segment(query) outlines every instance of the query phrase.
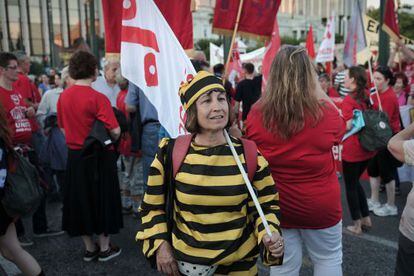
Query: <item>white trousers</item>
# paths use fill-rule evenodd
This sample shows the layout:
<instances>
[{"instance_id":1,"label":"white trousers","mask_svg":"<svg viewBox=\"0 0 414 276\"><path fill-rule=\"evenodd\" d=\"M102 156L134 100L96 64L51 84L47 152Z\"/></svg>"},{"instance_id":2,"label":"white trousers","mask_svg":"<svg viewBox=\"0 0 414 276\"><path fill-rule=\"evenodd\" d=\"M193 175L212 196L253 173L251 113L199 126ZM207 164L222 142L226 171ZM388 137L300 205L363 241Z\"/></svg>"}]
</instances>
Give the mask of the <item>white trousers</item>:
<instances>
[{"instance_id":1,"label":"white trousers","mask_svg":"<svg viewBox=\"0 0 414 276\"><path fill-rule=\"evenodd\" d=\"M282 231L285 243L285 249L283 265L271 267L270 276L298 276L302 263L302 243L304 244L313 263L314 267L314 276L342 276L342 220L339 223L331 227L323 229L282 229Z\"/></svg>"}]
</instances>

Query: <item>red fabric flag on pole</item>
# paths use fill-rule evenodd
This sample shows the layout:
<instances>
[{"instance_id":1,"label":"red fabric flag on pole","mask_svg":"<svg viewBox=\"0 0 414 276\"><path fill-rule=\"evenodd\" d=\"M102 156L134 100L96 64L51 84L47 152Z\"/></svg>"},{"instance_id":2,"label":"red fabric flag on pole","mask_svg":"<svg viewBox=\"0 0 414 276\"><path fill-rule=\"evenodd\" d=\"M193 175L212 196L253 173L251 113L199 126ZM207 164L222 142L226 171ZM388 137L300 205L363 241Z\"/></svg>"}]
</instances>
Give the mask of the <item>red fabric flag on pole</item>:
<instances>
[{"instance_id":1,"label":"red fabric flag on pole","mask_svg":"<svg viewBox=\"0 0 414 276\"><path fill-rule=\"evenodd\" d=\"M395 10L395 5L394 0L387 0L386 3L384 17L384 21L382 27L383 30L394 40L399 40L400 38L400 33L398 23L398 18L396 8Z\"/></svg>"},{"instance_id":2,"label":"red fabric flag on pole","mask_svg":"<svg viewBox=\"0 0 414 276\"><path fill-rule=\"evenodd\" d=\"M191 7L191 0L154 0L162 14L167 21L180 43L184 49L193 49L193 31ZM135 1L113 0L102 0L102 5L104 18L105 32L105 49L107 54L113 53L118 54L120 53L121 41L121 36L122 14L123 9L135 4Z\"/></svg>"},{"instance_id":3,"label":"red fabric flag on pole","mask_svg":"<svg viewBox=\"0 0 414 276\"><path fill-rule=\"evenodd\" d=\"M281 44L279 29L278 25L277 16L275 16L272 35L271 40L266 47L266 48L263 59L262 66L262 73L263 77L262 84L262 92L265 89L272 62L280 48Z\"/></svg>"},{"instance_id":4,"label":"red fabric flag on pole","mask_svg":"<svg viewBox=\"0 0 414 276\"><path fill-rule=\"evenodd\" d=\"M184 49L193 49L193 23L191 9L191 0L154 0L159 9L169 24L175 35Z\"/></svg>"},{"instance_id":5,"label":"red fabric flag on pole","mask_svg":"<svg viewBox=\"0 0 414 276\"><path fill-rule=\"evenodd\" d=\"M272 27L275 19L275 14L277 13L281 0L258 0L254 1L244 1L239 22L238 32L243 35L258 37L256 36L267 38L271 36L273 31ZM213 21L213 31L216 33L231 35L235 27L238 9L241 0L217 0L216 3Z\"/></svg>"},{"instance_id":6,"label":"red fabric flag on pole","mask_svg":"<svg viewBox=\"0 0 414 276\"><path fill-rule=\"evenodd\" d=\"M119 54L121 45L121 35L122 13L122 6L123 0L102 0L102 6L104 19L105 35L105 48L106 54Z\"/></svg>"},{"instance_id":7,"label":"red fabric flag on pole","mask_svg":"<svg viewBox=\"0 0 414 276\"><path fill-rule=\"evenodd\" d=\"M313 28L311 24L307 35L306 42L306 46L308 54L311 59L314 59L316 57L314 45L313 30Z\"/></svg>"}]
</instances>

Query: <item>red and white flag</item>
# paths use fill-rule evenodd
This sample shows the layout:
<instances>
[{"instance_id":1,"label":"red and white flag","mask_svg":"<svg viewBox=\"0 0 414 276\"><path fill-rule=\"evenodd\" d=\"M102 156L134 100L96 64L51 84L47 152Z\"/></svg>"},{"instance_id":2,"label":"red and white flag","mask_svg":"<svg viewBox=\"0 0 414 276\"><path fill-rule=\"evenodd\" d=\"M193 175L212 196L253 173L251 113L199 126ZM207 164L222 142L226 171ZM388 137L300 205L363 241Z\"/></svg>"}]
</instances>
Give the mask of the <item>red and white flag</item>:
<instances>
[{"instance_id":1,"label":"red and white flag","mask_svg":"<svg viewBox=\"0 0 414 276\"><path fill-rule=\"evenodd\" d=\"M190 61L176 37L161 13L155 4L153 0L130 0L124 2L123 9L121 40L121 68L123 76L143 90L144 93L157 110L159 121L172 137L187 133L184 126L185 118L185 112L182 107L178 94L180 84L192 77L196 73Z\"/></svg>"},{"instance_id":2,"label":"red and white flag","mask_svg":"<svg viewBox=\"0 0 414 276\"><path fill-rule=\"evenodd\" d=\"M262 73L263 77L262 82L262 92L265 89L272 62L280 48L281 44L281 40L279 30L277 16L276 17L274 21L273 30L270 43L267 44L262 64Z\"/></svg>"},{"instance_id":3,"label":"red and white flag","mask_svg":"<svg viewBox=\"0 0 414 276\"><path fill-rule=\"evenodd\" d=\"M154 0L156 4L179 40L184 49L193 49L193 23L191 9L191 0ZM132 5L129 0L101 0L103 12L105 29L105 46L106 54L119 54L121 45L121 29L123 6Z\"/></svg>"},{"instance_id":4,"label":"red and white flag","mask_svg":"<svg viewBox=\"0 0 414 276\"><path fill-rule=\"evenodd\" d=\"M242 63L240 57L240 53L237 40L236 42L235 40L232 50L232 53L230 58L228 70L229 74L227 75L232 75L236 74L240 77L242 74Z\"/></svg>"},{"instance_id":5,"label":"red and white flag","mask_svg":"<svg viewBox=\"0 0 414 276\"><path fill-rule=\"evenodd\" d=\"M335 35L335 31L334 16L330 16L330 17L327 23L326 29L324 35L323 40L319 48L315 61L319 63L334 61Z\"/></svg>"},{"instance_id":6,"label":"red and white flag","mask_svg":"<svg viewBox=\"0 0 414 276\"><path fill-rule=\"evenodd\" d=\"M399 29L398 20L397 9L396 11L394 0L387 0L386 2L384 16L384 21L382 27L383 30L394 40L399 40L400 38L400 33Z\"/></svg>"}]
</instances>

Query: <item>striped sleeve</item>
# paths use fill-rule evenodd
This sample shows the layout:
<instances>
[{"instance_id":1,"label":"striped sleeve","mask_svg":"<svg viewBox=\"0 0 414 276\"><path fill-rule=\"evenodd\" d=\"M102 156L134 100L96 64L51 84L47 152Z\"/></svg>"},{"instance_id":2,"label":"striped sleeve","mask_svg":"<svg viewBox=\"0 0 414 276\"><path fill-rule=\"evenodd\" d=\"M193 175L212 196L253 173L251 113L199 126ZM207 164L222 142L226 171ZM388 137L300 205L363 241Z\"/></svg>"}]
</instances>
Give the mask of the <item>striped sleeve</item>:
<instances>
[{"instance_id":1,"label":"striped sleeve","mask_svg":"<svg viewBox=\"0 0 414 276\"><path fill-rule=\"evenodd\" d=\"M164 175L165 151L168 144L168 139L166 137L160 142L158 151L151 165L149 172L147 188L141 205L139 210L141 221L138 231L136 235L136 240L140 240L144 243L142 248L144 255L148 258L152 256L164 240L168 240L167 224L165 214L165 199L164 194L165 190L164 183Z\"/></svg>"},{"instance_id":2,"label":"striped sleeve","mask_svg":"<svg viewBox=\"0 0 414 276\"><path fill-rule=\"evenodd\" d=\"M278 231L281 235L280 223L279 220L280 214L279 199L279 195L276 189L274 181L270 173L268 163L262 155L258 152L258 165L256 173L253 180L253 185L256 191L257 196L271 231L272 232ZM260 246L263 263L268 266L273 265L281 264L281 260L279 259L270 258L270 253L264 247L262 241L263 237L266 233L262 220L258 213L252 200L249 200L249 213L255 224L255 234L257 238L259 246Z\"/></svg>"}]
</instances>

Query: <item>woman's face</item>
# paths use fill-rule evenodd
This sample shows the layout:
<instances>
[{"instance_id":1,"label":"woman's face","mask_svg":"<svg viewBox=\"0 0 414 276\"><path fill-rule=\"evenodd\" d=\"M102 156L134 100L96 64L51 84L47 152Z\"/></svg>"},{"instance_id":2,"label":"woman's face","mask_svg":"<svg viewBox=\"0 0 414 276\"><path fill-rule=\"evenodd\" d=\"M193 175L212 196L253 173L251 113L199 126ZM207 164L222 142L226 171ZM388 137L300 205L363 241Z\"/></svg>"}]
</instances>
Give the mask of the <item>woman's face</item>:
<instances>
[{"instance_id":1,"label":"woman's face","mask_svg":"<svg viewBox=\"0 0 414 276\"><path fill-rule=\"evenodd\" d=\"M320 78L319 80L321 87L323 90L323 91L327 92L329 87L329 83L327 79L325 78Z\"/></svg>"},{"instance_id":2,"label":"woman's face","mask_svg":"<svg viewBox=\"0 0 414 276\"><path fill-rule=\"evenodd\" d=\"M62 81L59 75L55 75L55 81L56 87L62 87Z\"/></svg>"},{"instance_id":3,"label":"woman's face","mask_svg":"<svg viewBox=\"0 0 414 276\"><path fill-rule=\"evenodd\" d=\"M402 91L403 87L404 88L403 80L401 78L397 78L393 88L394 88L395 93L396 92L398 92Z\"/></svg>"},{"instance_id":4,"label":"woman's face","mask_svg":"<svg viewBox=\"0 0 414 276\"><path fill-rule=\"evenodd\" d=\"M373 75L374 81L379 92L385 91L388 87L389 80L386 80L384 76L380 73L375 71Z\"/></svg>"},{"instance_id":5,"label":"woman's face","mask_svg":"<svg viewBox=\"0 0 414 276\"><path fill-rule=\"evenodd\" d=\"M346 70L345 73L344 80L344 84L343 84L346 89L354 90L355 86L354 84L353 86L354 80L354 78L350 78L349 75L349 70Z\"/></svg>"},{"instance_id":6,"label":"woman's face","mask_svg":"<svg viewBox=\"0 0 414 276\"><path fill-rule=\"evenodd\" d=\"M197 121L200 127L202 132L215 132L223 130L226 126L228 122L229 118L229 109L227 100L225 92L213 91L211 92L205 93L198 98L196 102L197 112Z\"/></svg>"}]
</instances>

